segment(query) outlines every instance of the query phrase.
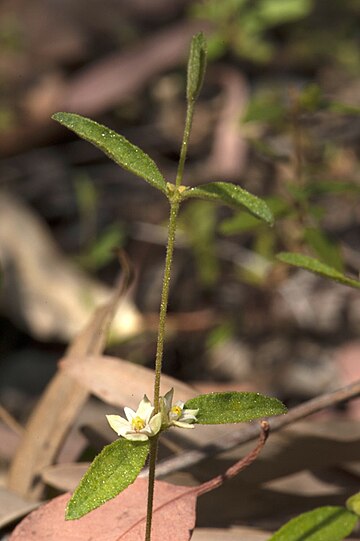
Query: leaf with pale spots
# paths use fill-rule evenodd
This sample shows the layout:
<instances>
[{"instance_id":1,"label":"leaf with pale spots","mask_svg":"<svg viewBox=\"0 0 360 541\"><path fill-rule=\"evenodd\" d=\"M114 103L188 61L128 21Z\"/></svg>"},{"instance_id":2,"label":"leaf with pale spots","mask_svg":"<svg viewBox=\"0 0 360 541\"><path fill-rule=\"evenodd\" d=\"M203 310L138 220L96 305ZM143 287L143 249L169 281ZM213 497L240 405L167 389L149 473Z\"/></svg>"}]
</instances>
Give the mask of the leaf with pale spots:
<instances>
[{"instance_id":1,"label":"leaf with pale spots","mask_svg":"<svg viewBox=\"0 0 360 541\"><path fill-rule=\"evenodd\" d=\"M154 187L166 194L166 184L165 180L154 161L145 153L139 148L131 143L124 137L112 130L90 119L74 113L59 112L53 115L52 118L101 150L110 158L123 168L142 178Z\"/></svg>"},{"instance_id":2,"label":"leaf with pale spots","mask_svg":"<svg viewBox=\"0 0 360 541\"><path fill-rule=\"evenodd\" d=\"M65 519L70 520L80 518L116 496L134 482L144 465L149 452L150 444L149 440L145 441L135 442L120 438L103 449L100 454L96 457L80 482L68 504Z\"/></svg>"},{"instance_id":3,"label":"leaf with pale spots","mask_svg":"<svg viewBox=\"0 0 360 541\"><path fill-rule=\"evenodd\" d=\"M235 207L244 207L252 214L272 226L274 219L272 213L265 201L247 191L241 187L228 182L212 182L195 187L189 188L183 192L182 197L183 199L194 198L198 198L221 203Z\"/></svg>"},{"instance_id":4,"label":"leaf with pale spots","mask_svg":"<svg viewBox=\"0 0 360 541\"><path fill-rule=\"evenodd\" d=\"M215 393L200 395L187 401L185 405L186 409L197 409L199 410L196 416L198 424L221 424L245 422L264 417L283 414L287 412L286 407L277 398L269 397L253 392L233 392Z\"/></svg>"}]
</instances>

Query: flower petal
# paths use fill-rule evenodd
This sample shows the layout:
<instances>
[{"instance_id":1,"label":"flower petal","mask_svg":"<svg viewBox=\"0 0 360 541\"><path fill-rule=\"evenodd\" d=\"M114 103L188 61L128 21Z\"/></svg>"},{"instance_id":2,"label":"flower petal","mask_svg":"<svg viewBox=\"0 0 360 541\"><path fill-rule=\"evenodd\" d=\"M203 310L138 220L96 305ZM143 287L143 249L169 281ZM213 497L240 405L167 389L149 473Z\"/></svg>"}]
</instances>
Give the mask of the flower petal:
<instances>
[{"instance_id":1,"label":"flower petal","mask_svg":"<svg viewBox=\"0 0 360 541\"><path fill-rule=\"evenodd\" d=\"M177 401L174 405L174 406L178 406L179 407L183 410L185 402L184 404L184 402L179 400L180 401Z\"/></svg>"},{"instance_id":2,"label":"flower petal","mask_svg":"<svg viewBox=\"0 0 360 541\"><path fill-rule=\"evenodd\" d=\"M129 432L123 435L124 438L131 441L144 441L148 440L148 435L142 432L136 432L138 433L133 432Z\"/></svg>"},{"instance_id":3,"label":"flower petal","mask_svg":"<svg viewBox=\"0 0 360 541\"><path fill-rule=\"evenodd\" d=\"M165 406L167 414L170 410L172 405L174 390L172 387L164 396L163 398L165 402Z\"/></svg>"},{"instance_id":4,"label":"flower petal","mask_svg":"<svg viewBox=\"0 0 360 541\"><path fill-rule=\"evenodd\" d=\"M177 421L173 421L173 423L172 424L178 427L183 428L188 428L192 429L196 426L195 425L188 422Z\"/></svg>"},{"instance_id":5,"label":"flower petal","mask_svg":"<svg viewBox=\"0 0 360 541\"><path fill-rule=\"evenodd\" d=\"M146 424L147 424L154 410L154 408L149 400L145 394L144 396L140 403L136 412L136 416L138 416L144 420Z\"/></svg>"},{"instance_id":6,"label":"flower petal","mask_svg":"<svg viewBox=\"0 0 360 541\"><path fill-rule=\"evenodd\" d=\"M132 419L136 416L136 412L132 409L128 407L124 407L124 412L126 416L126 417L131 424Z\"/></svg>"},{"instance_id":7,"label":"flower petal","mask_svg":"<svg viewBox=\"0 0 360 541\"><path fill-rule=\"evenodd\" d=\"M197 413L198 415L199 409L186 409L184 410L183 411L183 415L190 415L196 417Z\"/></svg>"},{"instance_id":8,"label":"flower petal","mask_svg":"<svg viewBox=\"0 0 360 541\"><path fill-rule=\"evenodd\" d=\"M162 423L162 417L161 412L159 412L151 418L148 426L150 427L152 435L154 435L158 433L160 431Z\"/></svg>"},{"instance_id":9,"label":"flower petal","mask_svg":"<svg viewBox=\"0 0 360 541\"><path fill-rule=\"evenodd\" d=\"M130 425L128 421L122 417L118 415L106 415L107 420L110 426L118 435L122 435L127 431L130 429Z\"/></svg>"}]
</instances>

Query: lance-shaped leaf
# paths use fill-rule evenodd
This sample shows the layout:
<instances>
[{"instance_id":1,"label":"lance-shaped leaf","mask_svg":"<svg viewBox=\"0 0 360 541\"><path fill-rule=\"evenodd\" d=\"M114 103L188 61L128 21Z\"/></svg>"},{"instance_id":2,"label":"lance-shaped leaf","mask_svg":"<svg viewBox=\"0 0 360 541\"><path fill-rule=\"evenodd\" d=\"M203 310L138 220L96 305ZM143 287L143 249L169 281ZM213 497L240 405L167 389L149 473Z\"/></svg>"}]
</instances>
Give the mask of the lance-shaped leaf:
<instances>
[{"instance_id":1,"label":"lance-shaped leaf","mask_svg":"<svg viewBox=\"0 0 360 541\"><path fill-rule=\"evenodd\" d=\"M145 153L139 148L131 143L125 138L114 131L92 120L77 114L60 112L53 115L52 118L75 133L82 138L88 141L100 149L110 158L123 168L142 178L154 187L166 194L166 182L154 161Z\"/></svg>"},{"instance_id":2,"label":"lance-shaped leaf","mask_svg":"<svg viewBox=\"0 0 360 541\"><path fill-rule=\"evenodd\" d=\"M360 492L358 492L358 493L354 495L347 499L346 504L347 509L358 516L360 519Z\"/></svg>"},{"instance_id":3,"label":"lance-shaped leaf","mask_svg":"<svg viewBox=\"0 0 360 541\"><path fill-rule=\"evenodd\" d=\"M227 182L214 182L212 183L204 184L200 186L187 189L183 192L182 197L183 199L192 198L198 198L217 202L236 207L244 207L251 213L272 226L274 219L271 211L266 203L261 199L238 186Z\"/></svg>"},{"instance_id":4,"label":"lance-shaped leaf","mask_svg":"<svg viewBox=\"0 0 360 541\"><path fill-rule=\"evenodd\" d=\"M348 277L339 271L311 257L302 254L287 252L283 252L276 255L277 259L283 262L303 269L333 280L342 284L345 285L356 288L360 288L360 281Z\"/></svg>"},{"instance_id":5,"label":"lance-shaped leaf","mask_svg":"<svg viewBox=\"0 0 360 541\"><path fill-rule=\"evenodd\" d=\"M253 392L233 392L215 393L201 395L187 401L185 405L185 409L199 409L198 414L196 416L198 424L220 424L245 422L264 417L287 413L286 407L277 399L273 397L269 397Z\"/></svg>"},{"instance_id":6,"label":"lance-shaped leaf","mask_svg":"<svg viewBox=\"0 0 360 541\"><path fill-rule=\"evenodd\" d=\"M195 101L200 93L206 69L207 53L207 46L204 34L200 32L193 37L191 44L188 63L187 80L187 101Z\"/></svg>"},{"instance_id":7,"label":"lance-shaped leaf","mask_svg":"<svg viewBox=\"0 0 360 541\"><path fill-rule=\"evenodd\" d=\"M100 454L96 457L88 470L80 482L68 504L65 518L68 520L77 519L81 517L116 496L134 482L144 465L149 452L150 442L148 441L135 442L120 438L103 449Z\"/></svg>"},{"instance_id":8,"label":"lance-shaped leaf","mask_svg":"<svg viewBox=\"0 0 360 541\"><path fill-rule=\"evenodd\" d=\"M318 508L312 511L302 514L291 520L277 531L268 541L341 541L351 533L357 522L357 518L354 514L342 507L328 506Z\"/></svg>"}]
</instances>

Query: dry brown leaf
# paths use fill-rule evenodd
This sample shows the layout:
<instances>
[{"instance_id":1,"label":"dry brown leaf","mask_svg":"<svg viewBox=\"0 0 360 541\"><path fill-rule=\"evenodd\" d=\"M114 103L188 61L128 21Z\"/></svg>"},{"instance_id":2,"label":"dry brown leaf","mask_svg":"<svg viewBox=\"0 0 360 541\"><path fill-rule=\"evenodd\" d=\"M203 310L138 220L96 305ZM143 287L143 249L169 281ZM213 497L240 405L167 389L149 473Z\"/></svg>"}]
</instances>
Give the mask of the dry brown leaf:
<instances>
[{"instance_id":1,"label":"dry brown leaf","mask_svg":"<svg viewBox=\"0 0 360 541\"><path fill-rule=\"evenodd\" d=\"M157 74L178 64L185 56L191 36L199 30L199 22L187 22L164 28L142 41L133 48L124 52L112 54L94 63L89 67L75 76L70 82L64 93L63 100L58 103L60 110L75 111L80 114L89 115L97 114L119 103L119 101L140 90L148 80Z\"/></svg>"},{"instance_id":2,"label":"dry brown leaf","mask_svg":"<svg viewBox=\"0 0 360 541\"><path fill-rule=\"evenodd\" d=\"M59 362L64 372L78 381L90 392L105 402L116 407L121 407L125 405L136 408L144 393L151 397L153 393L154 377L154 370L118 358L107 356L90 356L85 358L79 357L67 357ZM191 387L170 376L162 375L161 384L162 395L173 387L177 398L185 401L197 395L197 391Z\"/></svg>"},{"instance_id":3,"label":"dry brown leaf","mask_svg":"<svg viewBox=\"0 0 360 541\"><path fill-rule=\"evenodd\" d=\"M39 476L43 468L53 463L64 441L88 396L88 391L72 377L62 372L58 371L49 384L31 415L27 425L26 430L10 468L8 479L8 488L13 491L25 497L38 498L41 493L43 486ZM104 305L97 309L89 323L70 345L68 351L68 355L85 357L89 355L100 354L104 349L109 328L124 290L128 276L126 276L115 291L111 299Z\"/></svg>"},{"instance_id":4,"label":"dry brown leaf","mask_svg":"<svg viewBox=\"0 0 360 541\"><path fill-rule=\"evenodd\" d=\"M248 84L245 78L238 70L223 65L218 67L214 70L213 77L222 87L222 97L223 105L215 131L211 154L205 166L206 171L212 176L224 178L239 178L245 169L248 151L248 144L241 131L240 120L244 114L249 100L249 91Z\"/></svg>"},{"instance_id":5,"label":"dry brown leaf","mask_svg":"<svg viewBox=\"0 0 360 541\"><path fill-rule=\"evenodd\" d=\"M97 541L140 541L144 539L146 524L148 482L138 477L135 482L119 495L80 519L75 521L65 521L64 515L66 504L70 497L69 493L58 497L31 514L23 520L10 537L10 541L17 541L21 539L43 541L51 539L60 538L64 541L77 539L82 540L97 539ZM189 541L195 524L195 509L197 497L218 487L226 480L235 476L255 460L266 442L269 426L266 421L262 421L260 425L261 429L257 444L246 456L226 470L224 474L219 475L198 486L192 487L171 485L160 481L155 482L154 502L152 520L152 537L154 541L168 539L175 541Z\"/></svg>"},{"instance_id":6,"label":"dry brown leaf","mask_svg":"<svg viewBox=\"0 0 360 541\"><path fill-rule=\"evenodd\" d=\"M62 492L73 492L90 465L89 461L79 463L57 464L44 468L41 474L42 480L48 485Z\"/></svg>"},{"instance_id":7,"label":"dry brown leaf","mask_svg":"<svg viewBox=\"0 0 360 541\"><path fill-rule=\"evenodd\" d=\"M89 541L90 538L99 541L143 541L144 537L147 499L147 481L139 478L134 483L116 497L80 519L75 521L64 521L65 506L71 495L66 494L56 498L32 513L18 525L11 536L9 541L16 541L25 540L48 541L52 539L61 539L61 541ZM189 541L195 522L195 514L196 494L193 489L157 481L155 491L152 538L156 541L167 539L174 541Z\"/></svg>"},{"instance_id":8,"label":"dry brown leaf","mask_svg":"<svg viewBox=\"0 0 360 541\"><path fill-rule=\"evenodd\" d=\"M27 514L39 505L36 503L30 502L14 494L6 489L7 488L0 487L0 528L4 527Z\"/></svg>"},{"instance_id":9,"label":"dry brown leaf","mask_svg":"<svg viewBox=\"0 0 360 541\"><path fill-rule=\"evenodd\" d=\"M39 340L62 340L66 342L74 338L89 321L93 312L98 305L105 302L110 298L112 291L70 263L59 250L45 224L23 202L4 192L0 192L0 257L3 276L0 294L2 309L17 325L23 325ZM128 299L124 299L121 309L116 316L112 330L113 338L124 338L142 331L142 318L133 304Z\"/></svg>"}]
</instances>

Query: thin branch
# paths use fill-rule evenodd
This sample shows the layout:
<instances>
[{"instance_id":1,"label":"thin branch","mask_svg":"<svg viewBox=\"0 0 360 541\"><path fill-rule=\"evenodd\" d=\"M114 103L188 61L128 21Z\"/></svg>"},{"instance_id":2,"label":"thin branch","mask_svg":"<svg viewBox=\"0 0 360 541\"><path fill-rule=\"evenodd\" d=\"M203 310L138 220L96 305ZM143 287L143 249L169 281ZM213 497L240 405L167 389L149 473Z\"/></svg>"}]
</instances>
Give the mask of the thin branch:
<instances>
[{"instance_id":1,"label":"thin branch","mask_svg":"<svg viewBox=\"0 0 360 541\"><path fill-rule=\"evenodd\" d=\"M206 445L202 449L185 452L179 455L163 461L157 464L156 475L158 477L193 466L205 459L226 451L253 440L258 436L258 426L255 424L248 424L238 433L233 433L212 444ZM359 380L339 390L322 395L293 408L285 415L269 419L269 424L271 432L277 431L317 412L340 403L360 396L360 380ZM141 475L143 476L147 475L145 471Z\"/></svg>"},{"instance_id":2,"label":"thin branch","mask_svg":"<svg viewBox=\"0 0 360 541\"><path fill-rule=\"evenodd\" d=\"M222 485L225 481L233 478L240 472L248 467L256 459L263 448L268 437L270 428L268 422L264 420L260 422L260 429L261 429L257 445L247 455L227 469L224 473L219 475L200 485L197 490L197 494L200 495L215 489Z\"/></svg>"},{"instance_id":3,"label":"thin branch","mask_svg":"<svg viewBox=\"0 0 360 541\"><path fill-rule=\"evenodd\" d=\"M20 436L22 436L24 432L24 429L10 413L1 405L0 406L0 418L4 423L6 425L16 434Z\"/></svg>"}]
</instances>

